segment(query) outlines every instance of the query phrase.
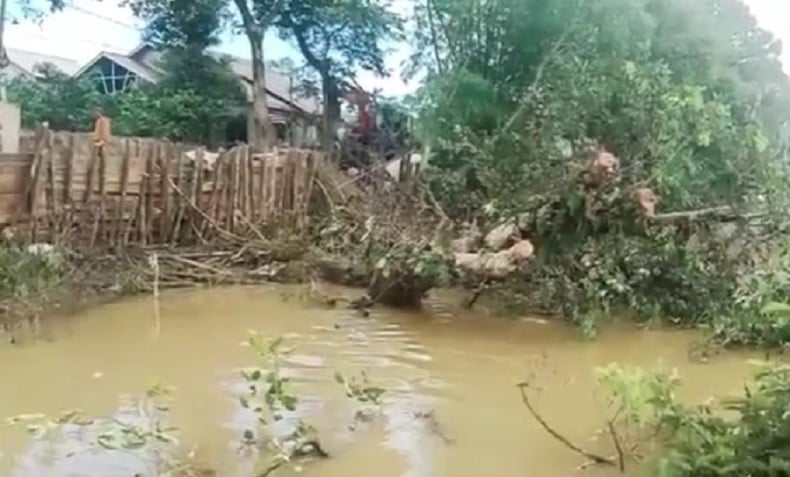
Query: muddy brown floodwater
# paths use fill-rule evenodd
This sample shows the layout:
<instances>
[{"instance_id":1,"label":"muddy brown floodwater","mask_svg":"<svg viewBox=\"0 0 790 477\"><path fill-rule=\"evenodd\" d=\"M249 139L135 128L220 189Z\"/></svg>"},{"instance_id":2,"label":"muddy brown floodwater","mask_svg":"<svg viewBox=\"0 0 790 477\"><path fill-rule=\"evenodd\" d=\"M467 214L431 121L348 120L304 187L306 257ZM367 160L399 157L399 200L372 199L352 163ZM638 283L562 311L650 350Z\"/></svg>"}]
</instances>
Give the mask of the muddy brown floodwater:
<instances>
[{"instance_id":1,"label":"muddy brown floodwater","mask_svg":"<svg viewBox=\"0 0 790 477\"><path fill-rule=\"evenodd\" d=\"M295 376L302 402L298 412L317 425L332 459L310 464L301 475L328 477L371 475L383 477L476 477L493 474L500 477L592 475L606 476L623 475L607 468L575 469L584 462L544 432L523 407L514 384L534 375L542 390L533 401L545 418L568 437L595 450L609 449L609 443L590 441L601 424L605 403L594 386L593 367L617 363L678 368L685 400L701 401L712 395L738 393L750 371L746 354L720 355L707 364L691 362L686 355L694 333L613 326L603 330L595 341L585 342L572 327L531 320L499 320L480 311L460 311L455 297L439 296L418 314L376 309L367 319L343 309L330 310L307 305L291 296L298 288L262 287L201 290L169 293L161 297L158 334L150 296L99 307L75 316L44 320L41 339L0 346L0 417L41 412L54 415L65 409L78 408L96 416L116 413L120 395L141 393L156 381L175 387L173 414L183 443L197 445L197 455L225 476L247 477L234 449L249 417L241 412L236 396L241 385L236 368L256 364L250 350L239 345L251 329L270 336L285 336L296 351L289 359L289 371ZM15 477L129 477L139 471L123 459L79 454L56 457L33 444L22 430L0 423L0 475ZM335 369L349 374L365 369L375 382L393 390L385 402L383 419L363 430L348 431L352 403L344 399L332 377ZM628 475L644 475L644 469L633 468Z\"/></svg>"}]
</instances>

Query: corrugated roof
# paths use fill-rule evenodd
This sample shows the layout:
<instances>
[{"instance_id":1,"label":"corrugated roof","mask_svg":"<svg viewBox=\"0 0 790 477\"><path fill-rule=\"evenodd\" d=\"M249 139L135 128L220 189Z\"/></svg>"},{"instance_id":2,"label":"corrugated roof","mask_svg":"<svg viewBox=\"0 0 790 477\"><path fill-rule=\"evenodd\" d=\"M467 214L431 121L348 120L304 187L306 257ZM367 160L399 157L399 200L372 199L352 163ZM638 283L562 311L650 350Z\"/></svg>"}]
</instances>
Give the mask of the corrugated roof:
<instances>
[{"instance_id":1,"label":"corrugated roof","mask_svg":"<svg viewBox=\"0 0 790 477\"><path fill-rule=\"evenodd\" d=\"M70 75L76 72L80 67L79 63L73 60L56 56L39 53L30 51L11 48L6 48L10 61L33 76L35 67L40 64L49 63L53 65L66 74Z\"/></svg>"}]
</instances>

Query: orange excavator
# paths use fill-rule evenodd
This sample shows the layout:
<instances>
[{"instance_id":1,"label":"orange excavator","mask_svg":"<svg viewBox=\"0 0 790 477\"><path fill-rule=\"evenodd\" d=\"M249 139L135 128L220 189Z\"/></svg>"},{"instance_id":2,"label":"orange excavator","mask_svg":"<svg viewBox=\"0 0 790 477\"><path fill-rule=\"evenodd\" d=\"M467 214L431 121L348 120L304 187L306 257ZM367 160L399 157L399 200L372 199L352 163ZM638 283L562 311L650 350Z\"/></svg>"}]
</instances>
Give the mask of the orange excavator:
<instances>
[{"instance_id":1,"label":"orange excavator","mask_svg":"<svg viewBox=\"0 0 790 477\"><path fill-rule=\"evenodd\" d=\"M341 162L354 167L367 167L376 162L389 160L396 155L406 152L407 146L407 139L405 115L401 115L396 109L377 104L374 96L366 92L358 84L345 88L342 96L355 110L356 114L354 120L340 139Z\"/></svg>"},{"instance_id":2,"label":"orange excavator","mask_svg":"<svg viewBox=\"0 0 790 477\"><path fill-rule=\"evenodd\" d=\"M347 133L356 141L364 145L370 145L374 137L376 125L375 119L375 112L371 95L366 92L359 86L355 86L346 90L343 95L343 98L356 108L356 122L352 124L351 130Z\"/></svg>"}]
</instances>

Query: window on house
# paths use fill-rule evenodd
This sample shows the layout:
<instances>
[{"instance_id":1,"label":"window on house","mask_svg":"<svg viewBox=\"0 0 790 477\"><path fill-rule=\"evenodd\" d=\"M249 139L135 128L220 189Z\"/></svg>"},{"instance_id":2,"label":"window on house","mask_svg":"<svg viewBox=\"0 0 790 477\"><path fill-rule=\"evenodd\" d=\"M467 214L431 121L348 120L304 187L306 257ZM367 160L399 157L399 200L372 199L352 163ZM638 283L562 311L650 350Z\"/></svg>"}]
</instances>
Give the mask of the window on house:
<instances>
[{"instance_id":1,"label":"window on house","mask_svg":"<svg viewBox=\"0 0 790 477\"><path fill-rule=\"evenodd\" d=\"M111 94L124 91L124 90L137 82L137 75L118 64L104 57L91 71L91 77L94 81L99 91L104 94Z\"/></svg>"}]
</instances>

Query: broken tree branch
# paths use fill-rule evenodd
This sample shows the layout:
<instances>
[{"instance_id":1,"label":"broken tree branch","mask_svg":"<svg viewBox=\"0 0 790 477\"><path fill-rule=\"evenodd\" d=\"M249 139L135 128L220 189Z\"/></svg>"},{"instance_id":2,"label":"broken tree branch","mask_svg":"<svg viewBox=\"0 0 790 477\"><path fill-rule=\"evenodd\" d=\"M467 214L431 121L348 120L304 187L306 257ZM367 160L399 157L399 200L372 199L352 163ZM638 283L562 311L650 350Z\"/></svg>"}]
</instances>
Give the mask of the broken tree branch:
<instances>
[{"instance_id":1,"label":"broken tree branch","mask_svg":"<svg viewBox=\"0 0 790 477\"><path fill-rule=\"evenodd\" d=\"M553 437L569 449L582 456L598 464L604 464L614 466L617 464L614 459L591 453L582 449L573 443L568 439L555 430L543 419L532 405L526 392L530 384L523 382L516 385L519 389L523 403L535 420Z\"/></svg>"}]
</instances>

